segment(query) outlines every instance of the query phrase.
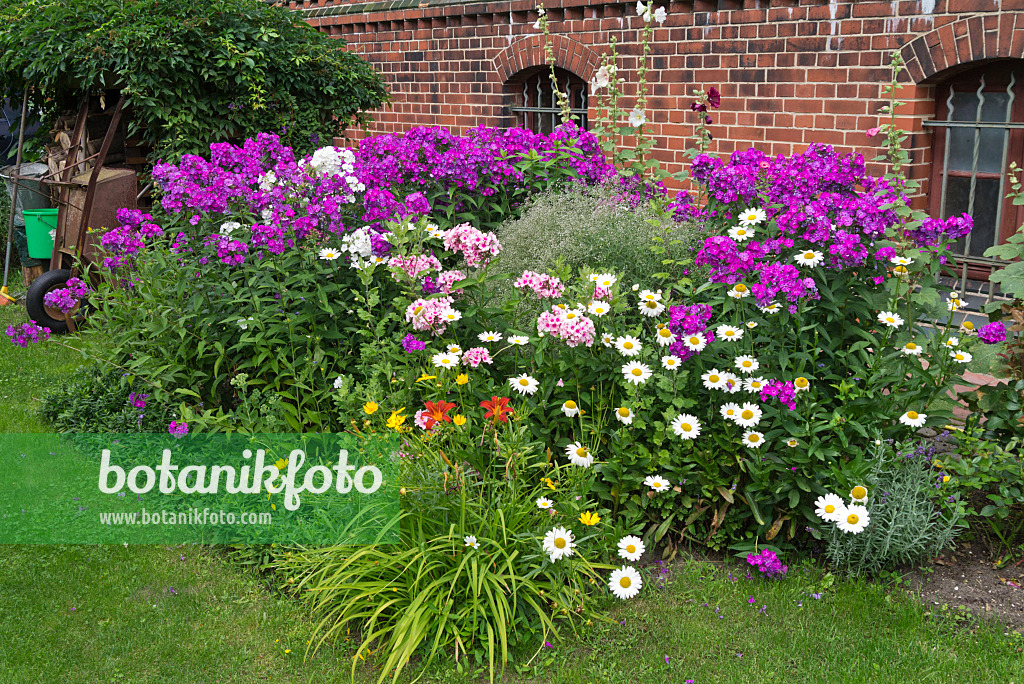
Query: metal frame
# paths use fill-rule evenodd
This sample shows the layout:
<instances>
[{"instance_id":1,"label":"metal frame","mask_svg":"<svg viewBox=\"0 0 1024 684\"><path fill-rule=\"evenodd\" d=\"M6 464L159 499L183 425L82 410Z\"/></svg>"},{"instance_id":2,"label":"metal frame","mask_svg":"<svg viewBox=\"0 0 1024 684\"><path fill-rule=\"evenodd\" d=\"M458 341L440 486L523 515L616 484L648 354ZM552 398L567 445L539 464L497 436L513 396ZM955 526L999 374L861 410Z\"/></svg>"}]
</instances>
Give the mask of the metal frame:
<instances>
[{"instance_id":1,"label":"metal frame","mask_svg":"<svg viewBox=\"0 0 1024 684\"><path fill-rule=\"evenodd\" d=\"M550 94L551 100L551 107L531 106L514 106L510 108L511 112L523 115L523 127L529 129L529 114L550 115L552 131L557 127L561 113L550 78L540 75L535 86L536 93L534 102L540 103L546 95ZM580 79L582 83L580 107L570 107L570 113L580 117L581 128L586 128L588 109L589 94L586 82ZM523 81L523 89L522 94L524 103L530 102L529 79ZM571 106L571 95L569 79L566 80L564 93ZM574 75L566 71L566 74Z\"/></svg>"}]
</instances>

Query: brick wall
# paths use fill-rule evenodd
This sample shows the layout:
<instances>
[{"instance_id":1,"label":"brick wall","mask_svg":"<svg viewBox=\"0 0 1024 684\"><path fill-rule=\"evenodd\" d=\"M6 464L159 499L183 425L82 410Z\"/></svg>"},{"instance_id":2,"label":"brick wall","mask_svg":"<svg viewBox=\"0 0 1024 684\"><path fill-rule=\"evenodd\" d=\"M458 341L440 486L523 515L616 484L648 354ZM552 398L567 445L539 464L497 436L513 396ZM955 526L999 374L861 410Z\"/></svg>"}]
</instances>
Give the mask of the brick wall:
<instances>
[{"instance_id":1,"label":"brick wall","mask_svg":"<svg viewBox=\"0 0 1024 684\"><path fill-rule=\"evenodd\" d=\"M901 111L900 124L909 131L914 176L924 180L930 164L931 133L920 123L934 115L934 82L980 60L1024 57L1024 0L895 0L891 2L823 0L669 0L667 21L656 29L650 60L648 118L657 143L653 152L670 172L681 169L692 132L691 90L716 85L722 92L722 110L714 114L714 151L721 153L752 146L771 153L791 154L819 141L872 158L879 152L863 131L877 125L890 54L900 49L908 65L900 98L908 103ZM543 45L533 25L537 17L532 0L469 3L456 0L391 0L369 3L328 0L291 1L291 7L317 28L343 39L385 76L392 94L392 107L377 113L370 133L401 131L416 125L438 125L461 131L480 124L504 126L516 124L509 111L513 93L505 82L521 69L544 64ZM620 74L635 84L642 21L635 13L635 3L586 0L546 0L558 65L588 80L613 35L618 42Z\"/></svg>"}]
</instances>

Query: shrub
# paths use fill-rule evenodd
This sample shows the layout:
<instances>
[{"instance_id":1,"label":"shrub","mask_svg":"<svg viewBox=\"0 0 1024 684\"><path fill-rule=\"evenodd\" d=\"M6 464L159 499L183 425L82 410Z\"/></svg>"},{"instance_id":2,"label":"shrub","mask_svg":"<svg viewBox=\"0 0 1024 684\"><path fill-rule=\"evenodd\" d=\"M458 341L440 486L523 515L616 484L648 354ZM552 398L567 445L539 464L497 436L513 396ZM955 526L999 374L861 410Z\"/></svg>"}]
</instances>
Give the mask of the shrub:
<instances>
[{"instance_id":1,"label":"shrub","mask_svg":"<svg viewBox=\"0 0 1024 684\"><path fill-rule=\"evenodd\" d=\"M78 0L69 3L35 0L4 4L0 16L0 88L5 96L19 98L26 85L30 85L31 108L51 118L77 108L83 89L121 89L128 97L133 112L128 135L137 132L152 149L154 157L176 158L183 153L205 151L212 142L251 136L263 131L277 131L302 153L330 140L346 123L365 123L368 112L387 100L383 79L360 57L343 49L343 43L316 30L284 8L246 0L219 0L199 3L176 0Z\"/></svg>"},{"instance_id":2,"label":"shrub","mask_svg":"<svg viewBox=\"0 0 1024 684\"><path fill-rule=\"evenodd\" d=\"M829 526L827 556L832 565L854 575L873 574L926 560L947 547L961 530L965 508L943 483L943 474L933 469L927 444L900 445L880 442L871 449L861 476L857 481L866 487L868 500L865 505L871 522L859 533L845 532L836 525Z\"/></svg>"},{"instance_id":3,"label":"shrub","mask_svg":"<svg viewBox=\"0 0 1024 684\"><path fill-rule=\"evenodd\" d=\"M39 410L40 414L57 432L100 433L163 432L171 417L164 404L150 400L144 384L134 382L118 371L96 365L81 367L72 377L62 380L43 395Z\"/></svg>"},{"instance_id":4,"label":"shrub","mask_svg":"<svg viewBox=\"0 0 1024 684\"><path fill-rule=\"evenodd\" d=\"M662 257L652 250L655 238L663 239L673 252L690 257L699 237L696 226L692 222L678 223L664 217L655 204L623 193L618 179L600 186L574 186L534 196L524 208L520 217L507 220L495 231L504 249L496 270L516 276L527 270L542 272L556 269L560 263L577 272L584 269L616 272L628 283L651 282L651 277L662 271Z\"/></svg>"}]
</instances>

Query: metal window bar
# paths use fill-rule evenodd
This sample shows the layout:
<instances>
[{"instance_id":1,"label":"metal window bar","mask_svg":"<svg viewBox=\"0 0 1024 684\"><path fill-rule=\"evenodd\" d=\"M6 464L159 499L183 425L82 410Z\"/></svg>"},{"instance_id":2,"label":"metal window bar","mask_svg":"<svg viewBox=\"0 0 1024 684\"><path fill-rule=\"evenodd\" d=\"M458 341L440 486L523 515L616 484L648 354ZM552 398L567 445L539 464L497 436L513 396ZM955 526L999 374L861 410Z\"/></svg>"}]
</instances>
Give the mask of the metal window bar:
<instances>
[{"instance_id":1,"label":"metal window bar","mask_svg":"<svg viewBox=\"0 0 1024 684\"><path fill-rule=\"evenodd\" d=\"M975 110L974 121L953 121L955 89L951 87L947 102L947 121L924 121L923 126L950 128L970 128L975 130L973 143L971 176L967 213L973 215L977 181L981 128L1003 129L1003 135L998 196L1000 200L996 207L995 226L995 240L998 241L1001 228L1003 197L1005 190L1005 171L1010 130L1024 128L1024 124L1011 122L1011 115L1014 96L1015 74L1011 74L1011 78L1007 88L1008 98L1003 122L981 122L982 109L985 101L984 90L986 83L983 75L976 93L978 100ZM970 257L971 233L965 237L962 269L960 279L960 291L966 294L969 268L971 264L988 263L992 269L997 262L995 260ZM943 219L948 218L946 214L946 203L949 172L948 164L951 146L947 137L944 153L942 172L942 185L940 199L940 209ZM993 300L995 287L989 282L986 295L986 304Z\"/></svg>"},{"instance_id":2,"label":"metal window bar","mask_svg":"<svg viewBox=\"0 0 1024 684\"><path fill-rule=\"evenodd\" d=\"M550 86L550 79L539 78L536 83L535 106L527 106L531 100L528 81L523 84L523 98L524 106L513 106L509 110L516 114L523 113L523 127L532 130L530 123L530 114L537 114L537 133L540 129L540 116L549 115L552 131L557 127L561 113L552 89L548 90L544 86ZM572 90L567 82L565 94L570 105L569 112L579 117L581 128L587 129L587 91L586 87L578 89L580 104L576 107L571 107L572 97ZM550 106L544 106L545 97L550 95Z\"/></svg>"}]
</instances>

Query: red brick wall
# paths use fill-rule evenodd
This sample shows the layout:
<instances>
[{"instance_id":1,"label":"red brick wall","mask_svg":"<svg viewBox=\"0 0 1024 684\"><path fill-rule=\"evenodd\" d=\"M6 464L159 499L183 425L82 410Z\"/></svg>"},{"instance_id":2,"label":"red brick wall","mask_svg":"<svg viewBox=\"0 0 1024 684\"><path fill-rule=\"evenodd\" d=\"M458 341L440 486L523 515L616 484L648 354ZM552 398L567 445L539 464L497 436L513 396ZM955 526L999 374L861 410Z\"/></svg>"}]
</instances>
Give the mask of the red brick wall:
<instances>
[{"instance_id":1,"label":"red brick wall","mask_svg":"<svg viewBox=\"0 0 1024 684\"><path fill-rule=\"evenodd\" d=\"M931 133L920 122L934 115L934 83L977 60L1024 56L1024 0L694 0L667 2L668 20L656 29L649 67L648 121L657 143L653 152L670 172L680 170L692 135L691 90L716 85L722 92L722 110L714 114L715 153L753 146L771 153L791 154L816 141L863 153L869 161L878 153L877 140L868 140L863 131L878 125L883 85L889 81L888 61L893 50L901 50L909 68L903 79L901 125L911 132L908 143L914 163L914 175L923 179L930 164ZM507 79L520 69L545 63L541 41L532 26L537 17L532 0L451 4L452 0L426 0L417 4L396 0L366 4L328 0L292 1L291 6L313 25L344 40L385 76L392 94L392 107L377 113L370 133L401 131L416 125L440 125L459 131L481 124L500 126L514 125ZM546 0L551 32L554 36L558 65L588 80L613 35L618 41L620 75L635 84L641 20L635 13L635 2L601 2L593 0Z\"/></svg>"}]
</instances>

